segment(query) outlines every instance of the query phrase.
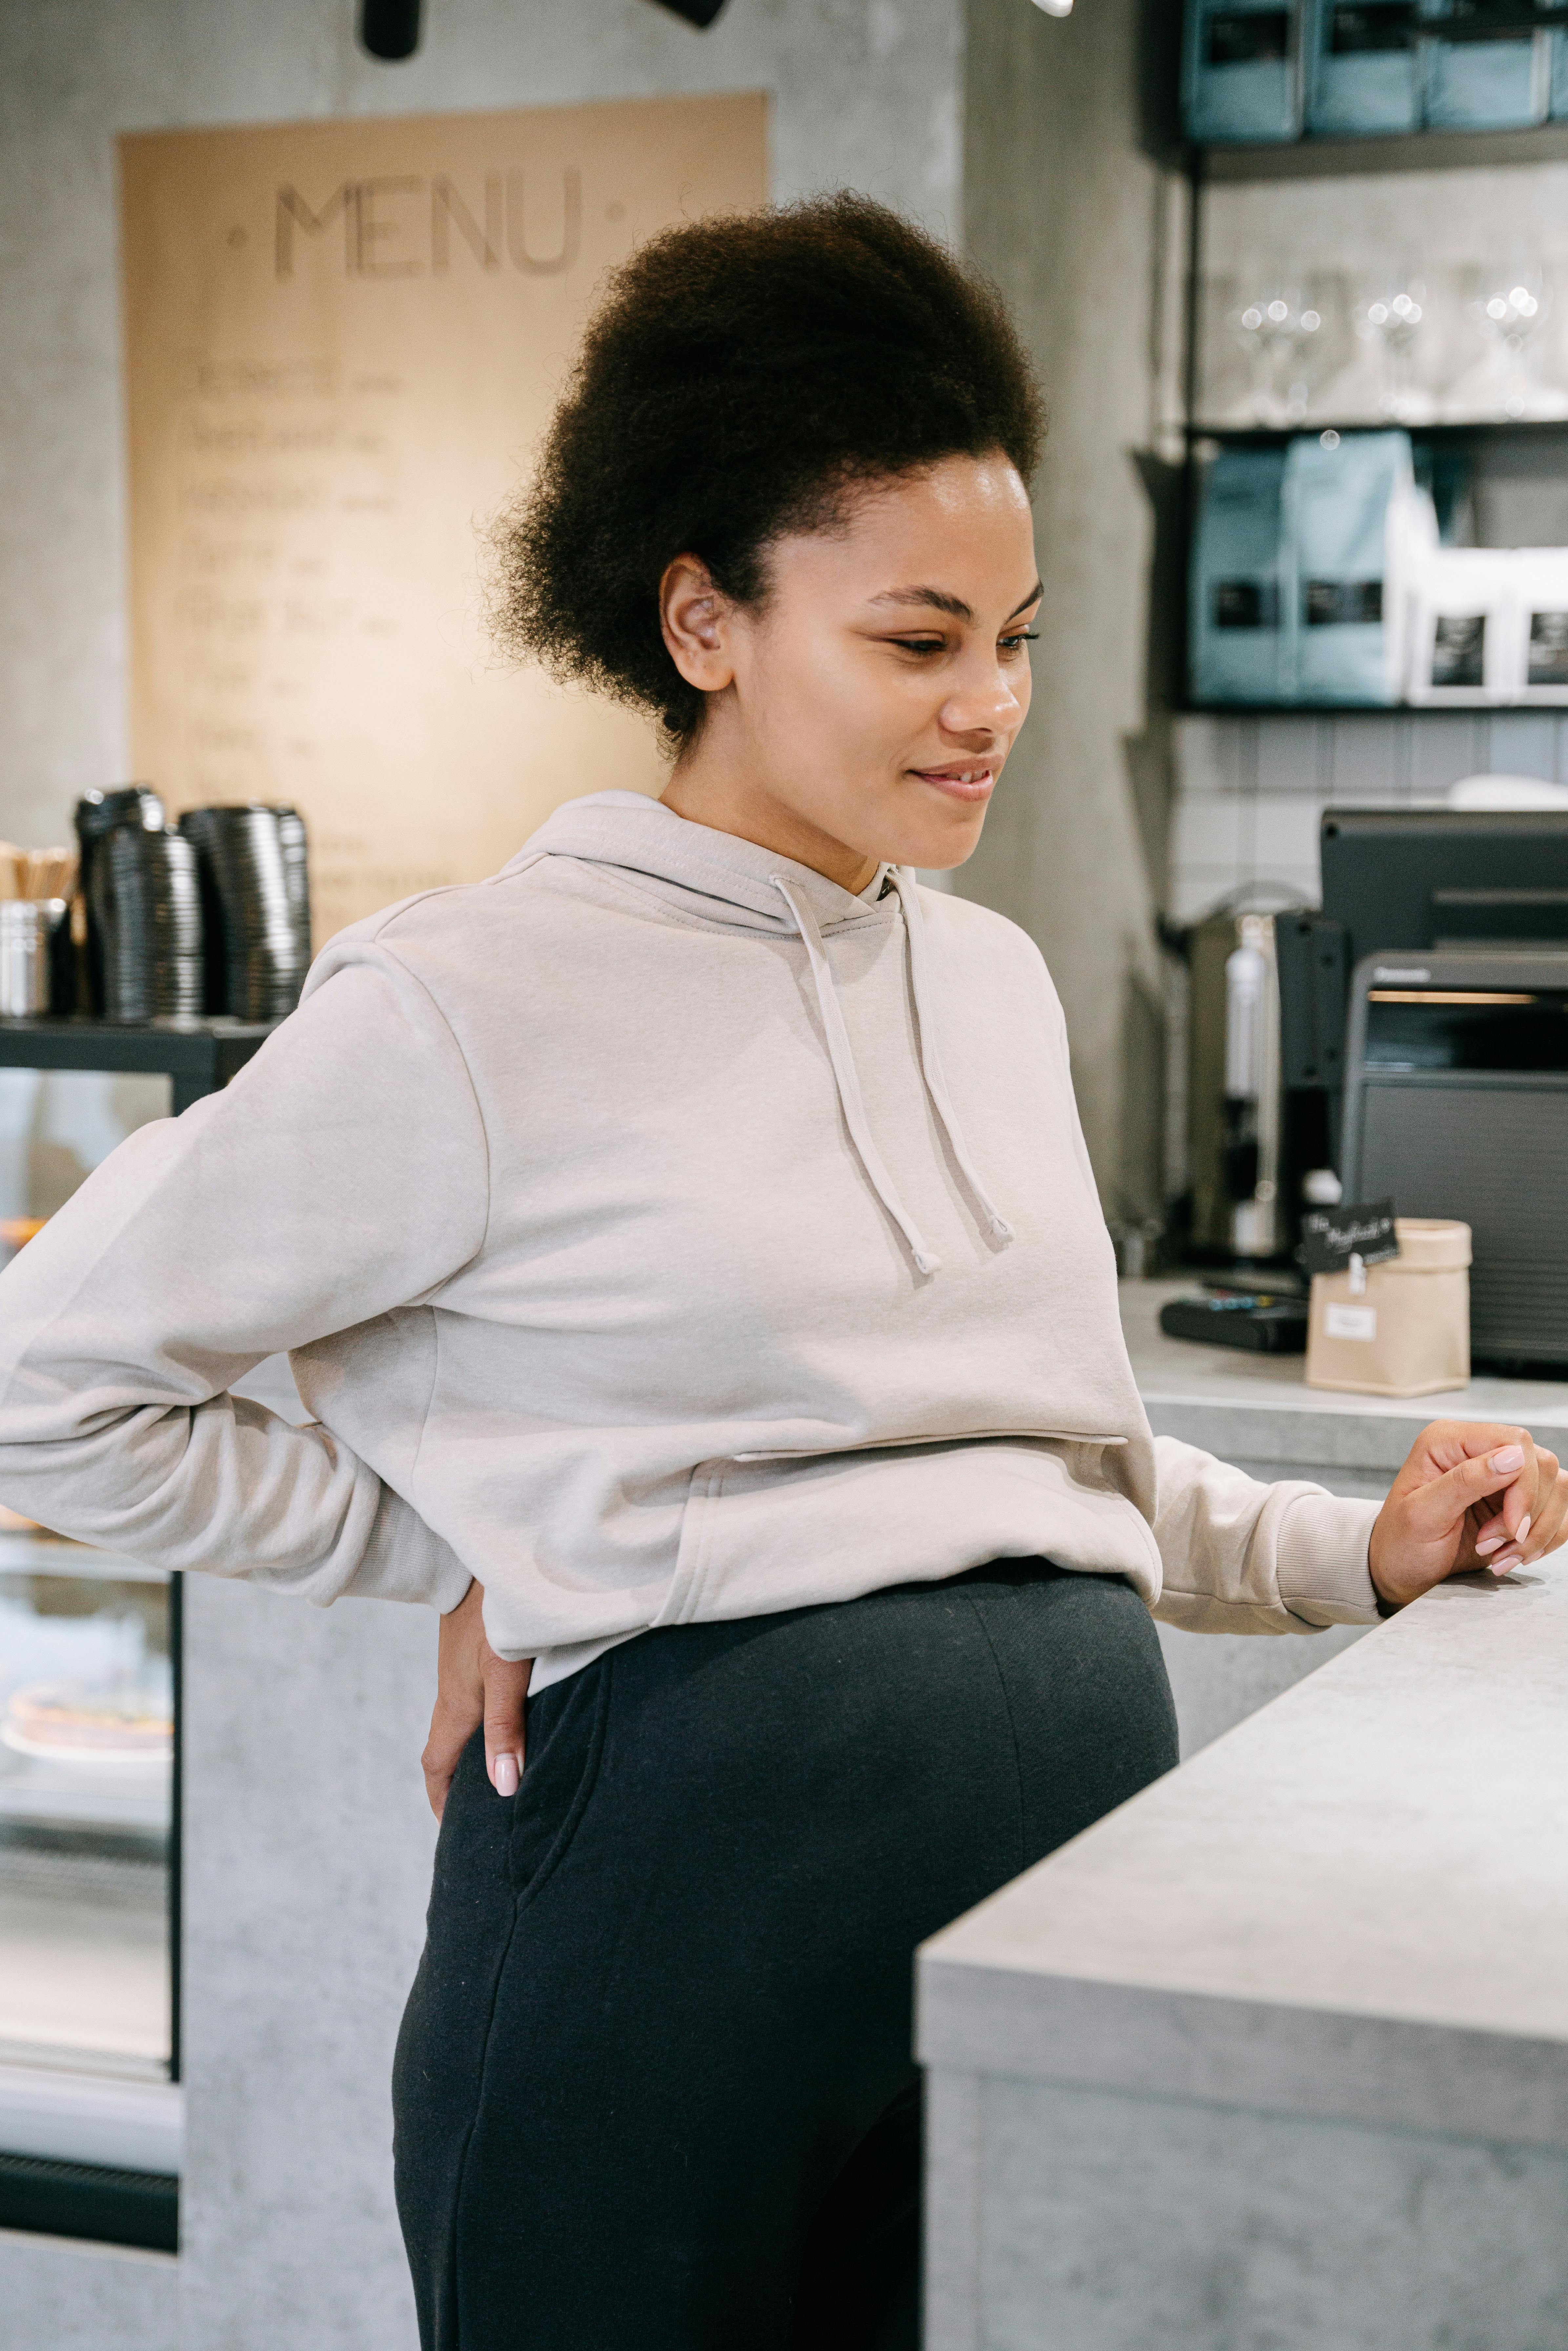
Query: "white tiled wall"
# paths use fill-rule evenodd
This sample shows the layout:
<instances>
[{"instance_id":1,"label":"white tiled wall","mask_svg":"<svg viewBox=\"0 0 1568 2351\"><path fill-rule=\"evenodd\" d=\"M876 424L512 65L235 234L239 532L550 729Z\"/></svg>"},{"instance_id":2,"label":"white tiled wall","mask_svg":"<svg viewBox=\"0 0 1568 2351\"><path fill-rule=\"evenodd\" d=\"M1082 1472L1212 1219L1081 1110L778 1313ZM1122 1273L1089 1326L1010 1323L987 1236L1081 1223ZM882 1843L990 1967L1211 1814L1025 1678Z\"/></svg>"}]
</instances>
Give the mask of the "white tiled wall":
<instances>
[{"instance_id":1,"label":"white tiled wall","mask_svg":"<svg viewBox=\"0 0 1568 2351\"><path fill-rule=\"evenodd\" d=\"M1180 721L1171 841L1170 914L1178 921L1193 920L1240 884L1277 883L1312 904L1319 901L1318 823L1323 807L1343 802L1385 805L1441 804L1451 783L1475 773L1501 773L1568 782L1568 711L1404 712L1359 717L1296 716L1260 717L1188 716Z\"/></svg>"}]
</instances>

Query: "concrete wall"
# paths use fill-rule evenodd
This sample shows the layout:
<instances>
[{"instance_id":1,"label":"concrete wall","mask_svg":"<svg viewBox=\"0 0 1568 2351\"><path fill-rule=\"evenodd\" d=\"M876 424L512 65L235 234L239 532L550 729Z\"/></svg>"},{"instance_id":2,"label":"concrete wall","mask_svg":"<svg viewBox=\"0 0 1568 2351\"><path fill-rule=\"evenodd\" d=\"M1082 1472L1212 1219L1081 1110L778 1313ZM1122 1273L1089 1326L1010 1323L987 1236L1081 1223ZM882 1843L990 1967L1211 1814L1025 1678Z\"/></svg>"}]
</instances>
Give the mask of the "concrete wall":
<instances>
[{"instance_id":1,"label":"concrete wall","mask_svg":"<svg viewBox=\"0 0 1568 2351\"><path fill-rule=\"evenodd\" d=\"M968 249L1000 284L1031 347L1051 403L1051 425L1035 502L1043 586L1032 715L959 889L1017 919L1045 952L1066 1007L1081 1112L1108 1217L1134 1226L1160 1207L1164 981L1153 926L1165 900L1171 767L1171 595L1157 599L1162 626L1150 634L1150 581L1170 550L1155 519L1174 515L1185 215L1184 185L1171 167L1164 110L1174 104L1174 0L1092 0L1063 22L1011 0L968 0L964 211Z\"/></svg>"},{"instance_id":2,"label":"concrete wall","mask_svg":"<svg viewBox=\"0 0 1568 2351\"><path fill-rule=\"evenodd\" d=\"M121 131L334 115L574 102L594 98L761 88L773 93L774 189L782 197L846 182L878 194L951 235L959 234L959 0L734 0L717 26L702 35L648 0L429 0L423 50L401 67L368 61L352 43L353 0L272 0L246 8L220 0L20 0L0 9L0 833L29 841L60 837L79 792L124 780L127 762L124 498L112 139Z\"/></svg>"}]
</instances>

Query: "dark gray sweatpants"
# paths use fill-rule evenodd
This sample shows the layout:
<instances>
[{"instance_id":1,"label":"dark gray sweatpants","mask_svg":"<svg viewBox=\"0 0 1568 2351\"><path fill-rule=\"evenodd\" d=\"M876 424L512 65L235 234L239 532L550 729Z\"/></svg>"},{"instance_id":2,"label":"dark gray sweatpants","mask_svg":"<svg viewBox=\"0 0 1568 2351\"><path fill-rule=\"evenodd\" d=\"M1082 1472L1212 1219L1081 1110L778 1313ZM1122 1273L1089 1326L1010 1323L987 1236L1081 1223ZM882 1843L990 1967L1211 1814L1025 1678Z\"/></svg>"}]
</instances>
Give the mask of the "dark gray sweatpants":
<instances>
[{"instance_id":1,"label":"dark gray sweatpants","mask_svg":"<svg viewBox=\"0 0 1568 2351\"><path fill-rule=\"evenodd\" d=\"M403 2022L395 2074L397 2188L426 2351L909 2351L918 2341L919 2086L911 2057L912 1956L918 1942L1170 1767L1177 1758L1174 1709L1153 1624L1129 1586L1031 1561L1003 1561L942 1583L899 1587L845 1604L645 1634L528 1703L526 1774L513 1801L492 1793L476 1734L455 1777L440 1833L426 1949Z\"/></svg>"}]
</instances>

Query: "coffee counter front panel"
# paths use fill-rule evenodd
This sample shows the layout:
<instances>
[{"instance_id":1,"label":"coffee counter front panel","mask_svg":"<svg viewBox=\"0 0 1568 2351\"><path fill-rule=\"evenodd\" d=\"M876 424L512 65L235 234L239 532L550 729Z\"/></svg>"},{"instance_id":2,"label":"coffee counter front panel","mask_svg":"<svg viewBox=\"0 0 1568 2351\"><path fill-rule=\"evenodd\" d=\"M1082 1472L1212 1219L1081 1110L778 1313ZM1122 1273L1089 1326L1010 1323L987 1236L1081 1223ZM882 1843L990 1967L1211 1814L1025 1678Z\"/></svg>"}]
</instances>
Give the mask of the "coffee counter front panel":
<instances>
[{"instance_id":1,"label":"coffee counter front panel","mask_svg":"<svg viewBox=\"0 0 1568 2351\"><path fill-rule=\"evenodd\" d=\"M1166 1636L1189 1761L934 1939L920 1959L920 2053L928 2070L928 2351L1445 2351L1458 2342L1530 2351L1563 2341L1568 2311L1568 1570L1560 1555L1504 1579L1459 1577L1377 1627L1298 1640ZM1421 1425L1438 1416L1524 1423L1551 1443L1568 1433L1568 1385L1487 1380L1410 1405L1305 1390L1299 1360L1264 1361L1162 1339L1156 1311L1170 1290L1150 1283L1124 1292L1130 1348L1153 1425L1267 1476L1310 1476L1341 1493L1381 1493Z\"/></svg>"}]
</instances>

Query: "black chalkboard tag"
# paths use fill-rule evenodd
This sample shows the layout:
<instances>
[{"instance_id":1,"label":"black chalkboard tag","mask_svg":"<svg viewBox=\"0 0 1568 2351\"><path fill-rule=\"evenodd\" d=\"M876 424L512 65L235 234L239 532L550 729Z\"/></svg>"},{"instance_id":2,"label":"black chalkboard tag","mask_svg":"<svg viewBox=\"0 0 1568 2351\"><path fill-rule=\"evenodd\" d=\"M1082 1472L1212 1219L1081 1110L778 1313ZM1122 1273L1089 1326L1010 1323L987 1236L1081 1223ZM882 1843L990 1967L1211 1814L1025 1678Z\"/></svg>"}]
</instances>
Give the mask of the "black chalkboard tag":
<instances>
[{"instance_id":1,"label":"black chalkboard tag","mask_svg":"<svg viewBox=\"0 0 1568 2351\"><path fill-rule=\"evenodd\" d=\"M1355 1254L1366 1267L1396 1258L1400 1253L1392 1199L1365 1204L1349 1204L1310 1212L1302 1218L1302 1238L1295 1256L1304 1270L1312 1275L1343 1272Z\"/></svg>"}]
</instances>

